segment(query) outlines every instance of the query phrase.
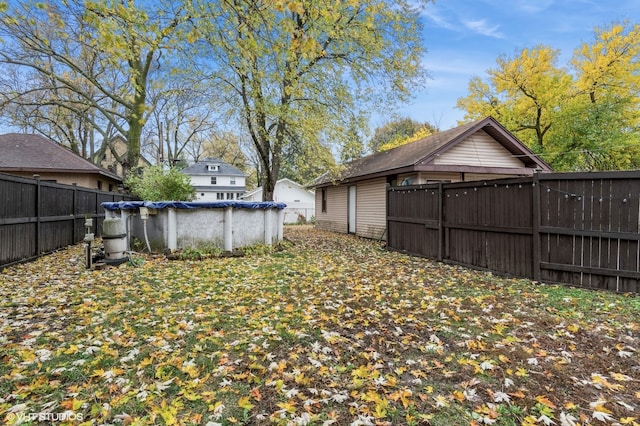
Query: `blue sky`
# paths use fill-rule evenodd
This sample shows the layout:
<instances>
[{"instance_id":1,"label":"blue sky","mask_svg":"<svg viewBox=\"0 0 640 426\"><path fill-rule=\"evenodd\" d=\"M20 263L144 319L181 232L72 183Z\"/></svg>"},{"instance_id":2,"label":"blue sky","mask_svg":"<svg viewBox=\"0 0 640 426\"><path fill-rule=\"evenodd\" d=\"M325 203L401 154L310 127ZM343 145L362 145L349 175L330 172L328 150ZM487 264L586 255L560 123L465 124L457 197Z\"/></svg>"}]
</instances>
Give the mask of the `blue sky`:
<instances>
[{"instance_id":1,"label":"blue sky","mask_svg":"<svg viewBox=\"0 0 640 426\"><path fill-rule=\"evenodd\" d=\"M426 89L418 93L413 103L396 111L399 115L436 124L442 131L454 127L463 117L463 111L455 108L457 99L466 96L468 83L473 76L486 77L486 70L495 67L496 59L502 54L511 57L521 49L542 44L561 51L559 66L567 65L575 49L583 42L591 42L594 38L593 28L627 20L633 23L640 23L640 1L635 0L519 0L438 0L428 4L423 16L425 46L427 51L423 61L432 78L428 81ZM373 123L374 128L381 123Z\"/></svg>"}]
</instances>

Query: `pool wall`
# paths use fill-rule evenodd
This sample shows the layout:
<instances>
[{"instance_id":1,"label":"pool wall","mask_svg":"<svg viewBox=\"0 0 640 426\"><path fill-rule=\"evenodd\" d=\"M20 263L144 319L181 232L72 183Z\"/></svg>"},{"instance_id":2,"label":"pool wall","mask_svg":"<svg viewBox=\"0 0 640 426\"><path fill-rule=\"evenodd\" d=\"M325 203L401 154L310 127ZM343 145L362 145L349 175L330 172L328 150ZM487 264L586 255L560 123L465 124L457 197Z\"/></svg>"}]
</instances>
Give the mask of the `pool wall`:
<instances>
[{"instance_id":1,"label":"pool wall","mask_svg":"<svg viewBox=\"0 0 640 426\"><path fill-rule=\"evenodd\" d=\"M212 202L139 202L118 202L101 204L105 209L107 217L119 217L124 221L128 238L134 237L146 245L147 239L153 251L208 247L214 246L226 250L260 244L272 245L282 240L284 215L282 210L287 206L283 203L234 201ZM149 219L143 220L143 214L147 210ZM130 240L126 244L130 248Z\"/></svg>"}]
</instances>

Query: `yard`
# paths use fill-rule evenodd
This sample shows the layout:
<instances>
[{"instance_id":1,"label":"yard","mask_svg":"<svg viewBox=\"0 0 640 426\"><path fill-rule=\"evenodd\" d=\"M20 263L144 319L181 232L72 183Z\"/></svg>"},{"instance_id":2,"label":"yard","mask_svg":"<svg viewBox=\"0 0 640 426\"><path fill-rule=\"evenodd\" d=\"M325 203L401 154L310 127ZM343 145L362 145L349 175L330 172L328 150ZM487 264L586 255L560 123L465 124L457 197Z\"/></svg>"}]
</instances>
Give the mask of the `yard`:
<instances>
[{"instance_id":1,"label":"yard","mask_svg":"<svg viewBox=\"0 0 640 426\"><path fill-rule=\"evenodd\" d=\"M0 358L0 418L10 424L62 421L71 424L218 424L453 425L476 424L517 425L640 424L640 297L502 278L384 250L379 243L340 234L325 233L309 227L290 227L285 230L286 241L278 251L256 246L243 257L169 261L159 257L103 270L85 271L81 244L45 257L37 261L5 269L0 276Z\"/></svg>"}]
</instances>

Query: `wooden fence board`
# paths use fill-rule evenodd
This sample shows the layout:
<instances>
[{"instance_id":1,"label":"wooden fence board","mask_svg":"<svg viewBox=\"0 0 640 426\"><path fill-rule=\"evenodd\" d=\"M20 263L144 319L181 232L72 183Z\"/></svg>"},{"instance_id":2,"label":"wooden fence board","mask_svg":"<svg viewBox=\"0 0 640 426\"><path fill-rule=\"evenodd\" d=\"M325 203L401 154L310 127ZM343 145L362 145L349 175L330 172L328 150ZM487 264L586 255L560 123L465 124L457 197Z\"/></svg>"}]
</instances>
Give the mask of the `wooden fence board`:
<instances>
[{"instance_id":1,"label":"wooden fence board","mask_svg":"<svg viewBox=\"0 0 640 426\"><path fill-rule=\"evenodd\" d=\"M437 259L511 275L614 291L640 292L640 172L604 172L598 173L541 174L533 177L479 182L448 183L389 189L388 245L390 249L400 250ZM429 243L419 243L420 238L428 239Z\"/></svg>"},{"instance_id":2,"label":"wooden fence board","mask_svg":"<svg viewBox=\"0 0 640 426\"><path fill-rule=\"evenodd\" d=\"M83 241L85 232L84 225L86 215L94 219L94 233L99 236L101 232L101 225L105 214L99 203L105 201L120 201L134 198L121 194L105 192L78 187L74 185L63 185L45 181L0 174L0 196L5 202L0 204L0 267L34 258L45 253Z\"/></svg>"}]
</instances>

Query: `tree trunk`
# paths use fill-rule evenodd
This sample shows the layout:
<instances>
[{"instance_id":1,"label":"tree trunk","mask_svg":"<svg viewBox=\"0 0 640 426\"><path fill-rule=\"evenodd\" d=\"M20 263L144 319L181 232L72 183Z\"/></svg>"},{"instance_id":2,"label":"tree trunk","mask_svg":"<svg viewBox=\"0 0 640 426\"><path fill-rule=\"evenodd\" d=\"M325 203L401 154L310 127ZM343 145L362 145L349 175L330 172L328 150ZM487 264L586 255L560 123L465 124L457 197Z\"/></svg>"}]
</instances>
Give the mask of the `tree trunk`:
<instances>
[{"instance_id":1,"label":"tree trunk","mask_svg":"<svg viewBox=\"0 0 640 426\"><path fill-rule=\"evenodd\" d=\"M140 153L140 142L143 125L140 120L135 118L135 116L129 121L129 128L127 134L127 154L122 165L123 165L125 177L131 169L137 167Z\"/></svg>"},{"instance_id":2,"label":"tree trunk","mask_svg":"<svg viewBox=\"0 0 640 426\"><path fill-rule=\"evenodd\" d=\"M129 64L135 75L135 93L131 112L128 118L127 144L128 144L125 163L123 166L125 177L130 170L137 167L140 154L140 143L142 132L145 122L147 75L151 61L153 58L153 51L149 51L146 56L144 64L140 59L130 60Z\"/></svg>"},{"instance_id":3,"label":"tree trunk","mask_svg":"<svg viewBox=\"0 0 640 426\"><path fill-rule=\"evenodd\" d=\"M270 173L269 172L269 176L266 177L263 186L263 201L273 201L274 198L275 184Z\"/></svg>"}]
</instances>

